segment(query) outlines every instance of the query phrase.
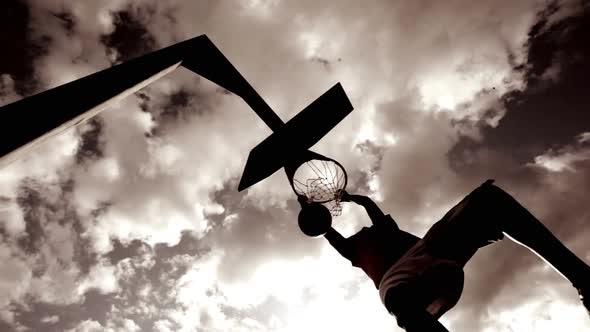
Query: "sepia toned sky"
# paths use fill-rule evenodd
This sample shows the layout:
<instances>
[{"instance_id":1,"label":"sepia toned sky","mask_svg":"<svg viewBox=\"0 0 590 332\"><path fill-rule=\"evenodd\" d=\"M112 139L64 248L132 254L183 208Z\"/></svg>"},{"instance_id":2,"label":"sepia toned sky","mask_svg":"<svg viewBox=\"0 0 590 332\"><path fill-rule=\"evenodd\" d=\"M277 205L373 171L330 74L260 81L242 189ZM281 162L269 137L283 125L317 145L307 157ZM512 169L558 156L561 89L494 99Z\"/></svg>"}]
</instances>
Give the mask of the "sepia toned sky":
<instances>
[{"instance_id":1,"label":"sepia toned sky","mask_svg":"<svg viewBox=\"0 0 590 332\"><path fill-rule=\"evenodd\" d=\"M369 195L405 229L420 236L467 193L490 177L512 194L585 261L590 263L590 95L588 91L590 6L582 0L401 1L397 0L340 1L234 0L121 0L79 1L51 0L4 0L0 12L0 106L54 87L132 58L205 33L285 121L339 81L356 109L312 149L341 162L349 174L348 192ZM0 170L0 331L204 331L279 331L401 331L382 306L372 281L333 250L323 238L305 238L296 225L298 205L286 179L280 171L241 194L236 189L249 151L271 132L242 100L182 68L108 109L94 119L51 140L22 159ZM482 249L466 267L465 292L458 305L441 319L451 331L587 331L590 320L571 285L535 255L507 240ZM370 222L359 207L347 204L333 226L347 237ZM47 105L47 112L59 112L59 105Z\"/></svg>"}]
</instances>

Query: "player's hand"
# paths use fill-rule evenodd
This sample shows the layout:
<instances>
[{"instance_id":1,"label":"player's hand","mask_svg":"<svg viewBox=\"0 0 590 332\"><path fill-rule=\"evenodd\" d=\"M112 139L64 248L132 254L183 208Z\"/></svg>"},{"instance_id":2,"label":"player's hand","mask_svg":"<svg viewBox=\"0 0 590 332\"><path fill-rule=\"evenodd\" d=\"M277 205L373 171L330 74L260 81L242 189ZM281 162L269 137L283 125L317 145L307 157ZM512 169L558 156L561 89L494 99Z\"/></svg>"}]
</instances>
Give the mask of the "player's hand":
<instances>
[{"instance_id":1,"label":"player's hand","mask_svg":"<svg viewBox=\"0 0 590 332\"><path fill-rule=\"evenodd\" d=\"M299 203L301 206L302 207L308 204L309 203L308 198L302 195L298 195L297 199Z\"/></svg>"},{"instance_id":2,"label":"player's hand","mask_svg":"<svg viewBox=\"0 0 590 332\"><path fill-rule=\"evenodd\" d=\"M343 202L350 202L351 200L351 195L344 190L341 190L340 193L340 200Z\"/></svg>"}]
</instances>

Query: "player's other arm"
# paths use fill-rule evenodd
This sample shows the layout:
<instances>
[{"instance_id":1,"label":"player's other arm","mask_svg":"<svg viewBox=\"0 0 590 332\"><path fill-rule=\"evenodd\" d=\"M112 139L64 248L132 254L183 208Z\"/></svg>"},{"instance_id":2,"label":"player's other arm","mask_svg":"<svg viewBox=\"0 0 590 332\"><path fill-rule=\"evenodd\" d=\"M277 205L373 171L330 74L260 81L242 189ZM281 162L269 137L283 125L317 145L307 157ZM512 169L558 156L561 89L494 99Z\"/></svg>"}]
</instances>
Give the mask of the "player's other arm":
<instances>
[{"instance_id":1,"label":"player's other arm","mask_svg":"<svg viewBox=\"0 0 590 332\"><path fill-rule=\"evenodd\" d=\"M330 227L330 229L323 235L333 247L344 257L350 260L352 255L352 249L351 249L347 239L345 238L337 231L334 228Z\"/></svg>"},{"instance_id":2,"label":"player's other arm","mask_svg":"<svg viewBox=\"0 0 590 332\"><path fill-rule=\"evenodd\" d=\"M348 201L353 202L360 205L364 207L371 221L374 225L384 223L385 219L385 215L373 200L367 196L361 195L351 195L344 191L341 200L344 201Z\"/></svg>"}]
</instances>

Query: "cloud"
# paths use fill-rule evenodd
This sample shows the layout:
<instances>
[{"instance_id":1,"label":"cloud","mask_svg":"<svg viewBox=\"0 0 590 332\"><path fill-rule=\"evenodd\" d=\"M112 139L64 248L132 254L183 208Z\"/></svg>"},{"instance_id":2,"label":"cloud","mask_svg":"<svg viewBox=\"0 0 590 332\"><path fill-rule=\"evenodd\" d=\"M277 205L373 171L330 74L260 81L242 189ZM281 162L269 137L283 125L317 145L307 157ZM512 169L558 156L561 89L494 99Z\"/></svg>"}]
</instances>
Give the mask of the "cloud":
<instances>
[{"instance_id":1,"label":"cloud","mask_svg":"<svg viewBox=\"0 0 590 332\"><path fill-rule=\"evenodd\" d=\"M28 291L29 283L32 277L32 269L22 259L19 254L5 244L0 245L0 255L4 266L3 271L0 275L0 291L1 295L0 308L0 318L10 323L14 323L14 318L13 309L10 303L18 303L22 301L23 297Z\"/></svg>"},{"instance_id":2,"label":"cloud","mask_svg":"<svg viewBox=\"0 0 590 332\"><path fill-rule=\"evenodd\" d=\"M50 184L46 183L24 182L18 193L16 200L23 213L21 217L26 226L17 236L9 232L2 234L2 256L7 268L0 273L4 301L0 305L5 320L12 321L10 313L19 308L27 308L33 303L47 303L57 305L66 305L83 302L88 291L93 290L103 294L112 293L117 290L117 281L114 268L103 260L96 262L81 260L88 259L83 240L76 231L79 230L76 217L68 203L68 186L59 182ZM94 263L86 272L85 267ZM11 303L20 305L12 308Z\"/></svg>"},{"instance_id":3,"label":"cloud","mask_svg":"<svg viewBox=\"0 0 590 332\"><path fill-rule=\"evenodd\" d=\"M556 3L552 4L546 8L545 13L543 20L543 26L541 32L545 32L564 20L573 16L578 16L583 12L584 8L584 2L577 0L567 0L565 1L560 1Z\"/></svg>"},{"instance_id":4,"label":"cloud","mask_svg":"<svg viewBox=\"0 0 590 332\"><path fill-rule=\"evenodd\" d=\"M277 331L294 331L312 327L304 324L312 324L316 328L324 322L342 327L361 324L351 312L358 311L359 298L355 296L344 299L340 288L346 283L357 279L359 274L351 273L352 269L337 258L330 248L324 249L319 260L310 257L299 260L270 260L256 268L253 274L237 280L224 281L219 275L219 264L228 257L221 251L213 252L193 262L190 269L178 279L168 295L177 302L176 310L170 310L167 317L178 325L177 330L191 330L196 323L202 328L207 328L213 331L256 331L260 330ZM373 297L368 296L360 299L366 306L362 314L376 325L392 326L391 320ZM256 314L258 308L263 308L268 301L273 304L271 317L264 311ZM366 281L361 287L366 289L374 286ZM302 275L302 271L315 271ZM346 311L351 314L342 316ZM317 315L322 315L321 321ZM366 295L371 293L361 292Z\"/></svg>"},{"instance_id":5,"label":"cloud","mask_svg":"<svg viewBox=\"0 0 590 332\"><path fill-rule=\"evenodd\" d=\"M17 237L23 234L25 230L25 225L22 211L14 199L3 197L0 201L0 219L2 222L1 226L2 230L6 232L9 236L13 237Z\"/></svg>"},{"instance_id":6,"label":"cloud","mask_svg":"<svg viewBox=\"0 0 590 332\"><path fill-rule=\"evenodd\" d=\"M103 331L103 327L99 322L91 320L86 320L82 322L79 325L72 329L68 330L68 332L94 332Z\"/></svg>"},{"instance_id":7,"label":"cloud","mask_svg":"<svg viewBox=\"0 0 590 332\"><path fill-rule=\"evenodd\" d=\"M541 167L551 172L561 172L566 171L575 172L577 168L578 170L580 163L590 159L590 148L587 146L590 140L589 138L590 134L588 131L577 136L574 144L560 148L559 150L555 151L551 149L542 155L535 157L534 162L531 166L536 166Z\"/></svg>"},{"instance_id":8,"label":"cloud","mask_svg":"<svg viewBox=\"0 0 590 332\"><path fill-rule=\"evenodd\" d=\"M154 326L154 331L159 332L169 332L173 331L171 327L171 323L167 320L160 320L156 322Z\"/></svg>"},{"instance_id":9,"label":"cloud","mask_svg":"<svg viewBox=\"0 0 590 332\"><path fill-rule=\"evenodd\" d=\"M139 331L139 328L135 322L131 320L127 319L123 319L116 322L110 321L104 327L100 322L93 320L86 320L81 322L75 327L66 331L70 332L96 332L100 331L111 332L135 332Z\"/></svg>"},{"instance_id":10,"label":"cloud","mask_svg":"<svg viewBox=\"0 0 590 332\"><path fill-rule=\"evenodd\" d=\"M10 75L6 74L2 74L0 77L0 101L2 105L5 105L16 101L22 98L14 89L15 89L14 83L14 79Z\"/></svg>"},{"instance_id":11,"label":"cloud","mask_svg":"<svg viewBox=\"0 0 590 332\"><path fill-rule=\"evenodd\" d=\"M97 290L101 293L105 294L115 292L119 290L115 267L107 264L103 262L93 266L90 271L88 275L84 281L80 283L79 288L79 293L82 294L86 293L88 289L93 289Z\"/></svg>"},{"instance_id":12,"label":"cloud","mask_svg":"<svg viewBox=\"0 0 590 332\"><path fill-rule=\"evenodd\" d=\"M42 323L49 324L54 324L58 322L59 322L59 316L55 315L51 316L47 316L42 318L41 321Z\"/></svg>"}]
</instances>

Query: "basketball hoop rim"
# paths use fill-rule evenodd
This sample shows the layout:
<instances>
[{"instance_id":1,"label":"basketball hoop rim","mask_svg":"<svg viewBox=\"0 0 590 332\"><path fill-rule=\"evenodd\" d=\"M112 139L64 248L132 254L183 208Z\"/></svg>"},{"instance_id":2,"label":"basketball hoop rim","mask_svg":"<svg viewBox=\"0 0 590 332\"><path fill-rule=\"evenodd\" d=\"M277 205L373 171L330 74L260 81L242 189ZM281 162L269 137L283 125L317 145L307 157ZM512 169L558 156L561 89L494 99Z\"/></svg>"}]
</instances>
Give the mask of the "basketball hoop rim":
<instances>
[{"instance_id":1,"label":"basketball hoop rim","mask_svg":"<svg viewBox=\"0 0 590 332\"><path fill-rule=\"evenodd\" d=\"M316 154L314 157L301 162L294 170L293 174L297 173L296 172L303 164L312 160L320 160L329 161L334 163L341 169L344 176L344 184L341 190L345 190L348 183L348 176L346 171L342 164L336 160L322 155ZM302 196L308 198L306 195L302 195L298 193L293 183L293 179L291 177L289 180L292 189L294 193L298 196ZM336 200L337 198L335 195L332 199L317 201L311 201L317 203L327 203Z\"/></svg>"}]
</instances>

